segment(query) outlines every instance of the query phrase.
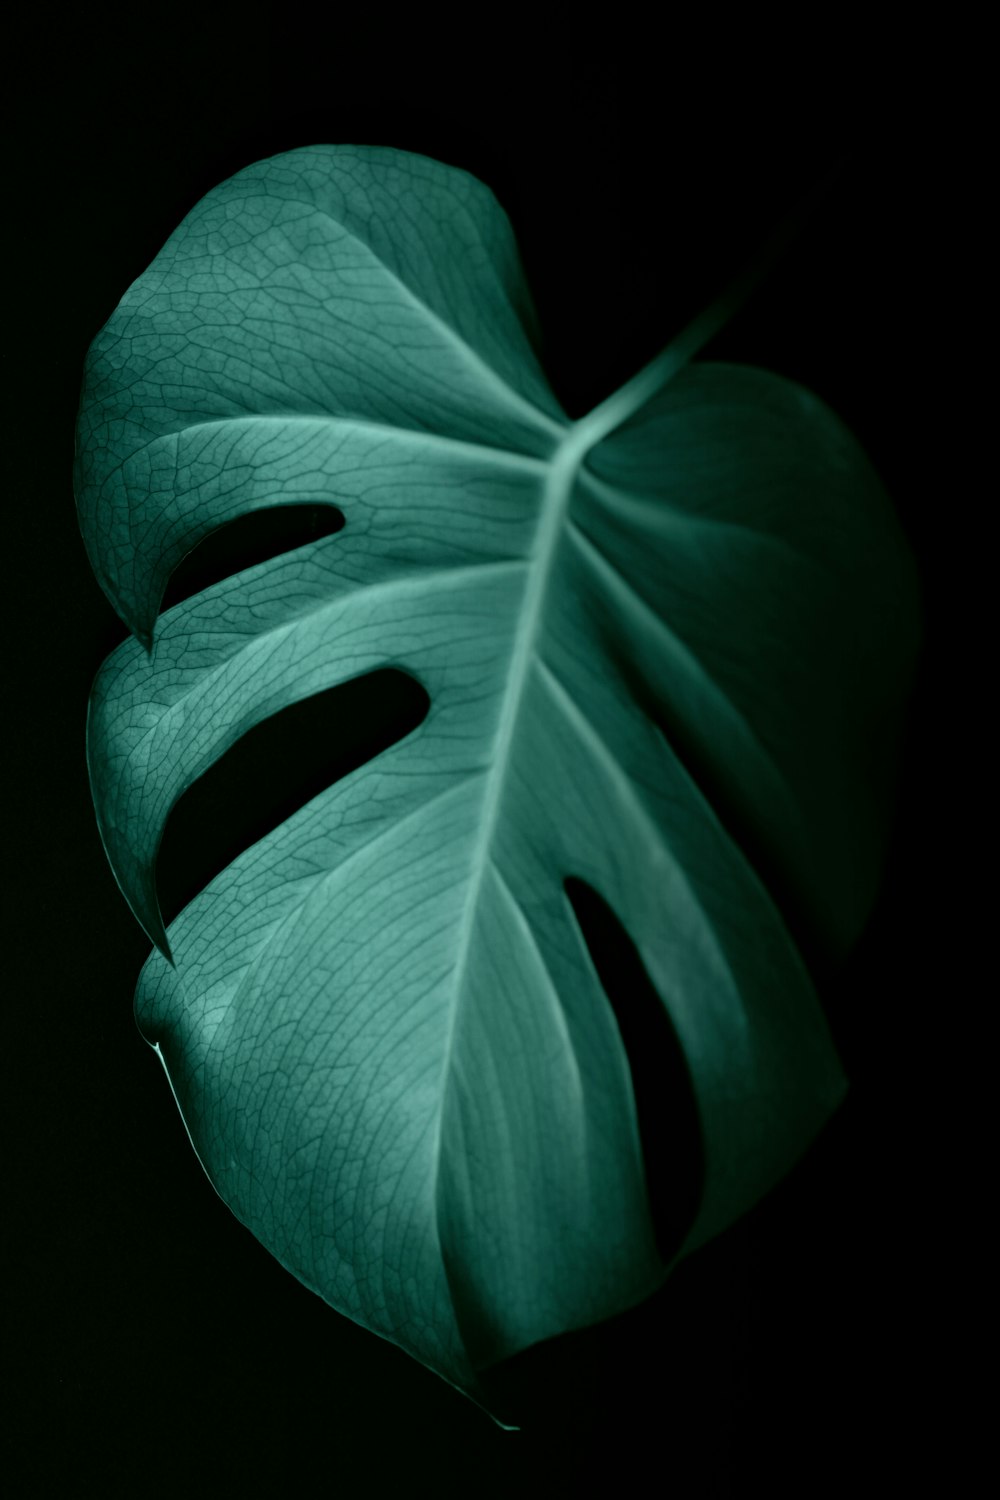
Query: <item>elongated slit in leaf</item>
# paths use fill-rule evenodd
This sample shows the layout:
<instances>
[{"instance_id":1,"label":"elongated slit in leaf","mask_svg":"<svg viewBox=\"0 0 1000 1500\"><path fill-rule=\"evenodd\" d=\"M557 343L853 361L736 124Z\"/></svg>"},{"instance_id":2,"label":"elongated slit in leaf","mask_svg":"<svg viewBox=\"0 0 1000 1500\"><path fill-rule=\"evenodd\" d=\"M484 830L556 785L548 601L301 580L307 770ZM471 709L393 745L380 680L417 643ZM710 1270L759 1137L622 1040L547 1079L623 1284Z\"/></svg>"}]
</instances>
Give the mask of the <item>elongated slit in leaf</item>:
<instances>
[{"instance_id":1,"label":"elongated slit in leaf","mask_svg":"<svg viewBox=\"0 0 1000 1500\"><path fill-rule=\"evenodd\" d=\"M157 886L165 925L223 869L333 783L410 734L424 720L431 702L425 689L410 675L389 667L330 688L284 708L248 731L185 791L170 813L157 857Z\"/></svg>"},{"instance_id":2,"label":"elongated slit in leaf","mask_svg":"<svg viewBox=\"0 0 1000 1500\"><path fill-rule=\"evenodd\" d=\"M616 1018L631 1070L651 1213L658 1247L665 1263L675 1256L694 1221L702 1194L704 1155L696 1104L687 1064L670 1017L648 975L636 947L611 907L587 882L571 876L563 884L598 975Z\"/></svg>"},{"instance_id":3,"label":"elongated slit in leaf","mask_svg":"<svg viewBox=\"0 0 1000 1500\"><path fill-rule=\"evenodd\" d=\"M277 505L256 509L217 528L204 537L183 559L172 573L161 603L161 610L167 609L223 580L280 555L340 531L344 525L344 513L334 505L309 504L305 505Z\"/></svg>"},{"instance_id":4,"label":"elongated slit in leaf","mask_svg":"<svg viewBox=\"0 0 1000 1500\"><path fill-rule=\"evenodd\" d=\"M617 668L633 696L656 727L717 820L772 897L792 938L815 982L822 985L828 976L829 962L815 924L810 922L806 906L794 883L768 848L760 827L755 828L705 745L698 742L681 715L672 711L669 705L649 691L627 657L615 655Z\"/></svg>"}]
</instances>

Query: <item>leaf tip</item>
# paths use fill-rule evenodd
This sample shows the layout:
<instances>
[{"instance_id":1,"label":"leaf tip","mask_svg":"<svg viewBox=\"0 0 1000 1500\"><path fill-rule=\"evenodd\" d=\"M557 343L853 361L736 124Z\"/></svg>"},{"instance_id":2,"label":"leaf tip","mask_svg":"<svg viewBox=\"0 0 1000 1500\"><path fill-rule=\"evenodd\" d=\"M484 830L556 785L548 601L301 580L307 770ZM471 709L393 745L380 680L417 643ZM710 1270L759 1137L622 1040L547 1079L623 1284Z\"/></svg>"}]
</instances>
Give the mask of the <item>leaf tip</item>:
<instances>
[{"instance_id":1,"label":"leaf tip","mask_svg":"<svg viewBox=\"0 0 1000 1500\"><path fill-rule=\"evenodd\" d=\"M176 970L177 965L172 952L163 921L157 908L155 922L146 926L147 933L157 950L171 967Z\"/></svg>"},{"instance_id":2,"label":"leaf tip","mask_svg":"<svg viewBox=\"0 0 1000 1500\"><path fill-rule=\"evenodd\" d=\"M173 957L155 888L155 882L152 876L147 873L141 891L137 892L135 898L128 896L133 912L156 949L171 966L176 970L176 963Z\"/></svg>"}]
</instances>

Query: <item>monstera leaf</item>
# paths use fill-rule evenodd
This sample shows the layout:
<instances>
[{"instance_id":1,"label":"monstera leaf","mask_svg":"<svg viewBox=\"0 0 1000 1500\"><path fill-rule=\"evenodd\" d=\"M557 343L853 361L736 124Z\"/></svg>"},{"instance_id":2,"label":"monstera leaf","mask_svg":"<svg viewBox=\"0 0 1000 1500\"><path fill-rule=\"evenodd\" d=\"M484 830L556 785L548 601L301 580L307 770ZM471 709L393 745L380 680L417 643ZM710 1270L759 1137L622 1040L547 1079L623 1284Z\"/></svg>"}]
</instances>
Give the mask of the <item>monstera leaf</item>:
<instances>
[{"instance_id":1,"label":"monstera leaf","mask_svg":"<svg viewBox=\"0 0 1000 1500\"><path fill-rule=\"evenodd\" d=\"M332 1305L481 1399L480 1372L529 1344L606 1318L648 1297L668 1273L653 1230L628 1055L567 891L570 880L597 892L626 930L673 1025L689 1071L704 1153L704 1188L682 1255L726 1227L789 1169L842 1098L845 1081L779 888L829 953L843 954L859 933L876 891L896 730L916 651L917 609L912 563L876 475L840 421L802 388L761 370L690 361L714 327L711 317L581 421L565 417L536 359L533 314L508 221L489 190L466 173L396 150L320 146L261 161L207 194L123 299L89 350L78 430L76 493L89 560L132 634L99 671L90 704L88 755L101 836L124 895L156 946L137 988L138 1024L159 1052L199 1158L223 1199L285 1266ZM424 686L431 706L417 729L327 789L235 860L164 930L156 894L157 845L176 799L249 728L297 700L389 666ZM157 616L170 572L205 535L254 509L309 502L337 506L344 529L222 581Z\"/></svg>"}]
</instances>

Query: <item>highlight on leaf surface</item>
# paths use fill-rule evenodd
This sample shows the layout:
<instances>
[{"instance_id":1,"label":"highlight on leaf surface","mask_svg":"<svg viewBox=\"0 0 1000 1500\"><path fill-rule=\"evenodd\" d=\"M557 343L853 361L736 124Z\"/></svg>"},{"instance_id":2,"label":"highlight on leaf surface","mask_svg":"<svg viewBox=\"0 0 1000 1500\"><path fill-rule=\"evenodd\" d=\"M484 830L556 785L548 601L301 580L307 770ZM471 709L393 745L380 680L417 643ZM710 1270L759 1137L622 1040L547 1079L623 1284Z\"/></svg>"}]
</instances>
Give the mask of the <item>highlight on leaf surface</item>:
<instances>
[{"instance_id":1,"label":"highlight on leaf surface","mask_svg":"<svg viewBox=\"0 0 1000 1500\"><path fill-rule=\"evenodd\" d=\"M508 219L488 189L464 172L400 150L327 146L292 151L244 169L198 203L120 303L89 349L79 417L75 482L81 528L96 577L135 636L108 657L92 688L87 755L101 836L122 891L156 947L137 986L136 1018L161 1057L196 1152L223 1200L285 1266L341 1313L397 1344L482 1404L481 1372L538 1342L603 1320L647 1298L677 1259L729 1225L788 1171L838 1104L846 1083L793 928L836 957L856 940L878 888L898 727L917 652L918 612L914 567L880 480L843 424L809 392L763 369L691 361L710 331L678 339L659 360L579 422L566 418L537 359L534 315ZM409 675L430 700L418 726L339 778L235 858L164 929L156 888L157 847L176 801L250 730L291 705L386 668ZM629 1055L578 916L588 899L624 934L683 1056L701 1141L701 1187L676 1246L659 1243L650 1204L686 1191L685 1164L648 1183ZM171 574L203 539L256 510L332 506L338 523L158 611Z\"/></svg>"}]
</instances>

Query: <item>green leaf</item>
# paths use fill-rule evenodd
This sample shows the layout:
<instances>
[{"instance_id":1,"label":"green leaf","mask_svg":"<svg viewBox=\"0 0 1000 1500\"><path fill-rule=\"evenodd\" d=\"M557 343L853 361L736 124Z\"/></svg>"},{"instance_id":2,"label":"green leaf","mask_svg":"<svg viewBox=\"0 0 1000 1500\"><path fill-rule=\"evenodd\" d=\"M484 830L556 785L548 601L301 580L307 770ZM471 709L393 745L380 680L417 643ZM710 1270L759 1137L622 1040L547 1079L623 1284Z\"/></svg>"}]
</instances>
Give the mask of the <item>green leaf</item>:
<instances>
[{"instance_id":1,"label":"green leaf","mask_svg":"<svg viewBox=\"0 0 1000 1500\"><path fill-rule=\"evenodd\" d=\"M878 888L898 727L918 643L914 566L877 476L840 420L802 388L762 370L690 361L715 317L578 423L563 414L536 358L533 313L507 218L488 190L464 172L386 148L315 147L257 163L206 195L127 293L89 350L78 432L75 493L93 570L134 635L104 663L89 704L88 755L101 836L123 892L156 946L137 988L138 1023L159 1051L197 1153L220 1195L280 1261L341 1312L405 1349L477 1400L482 1370L537 1341L605 1319L647 1298L668 1273L653 1231L628 1056L564 885L572 877L599 893L629 934L676 1032L690 1073L706 1162L702 1198L681 1256L727 1226L789 1170L840 1101L846 1084L793 925L837 957L857 938ZM410 673L429 693L430 711L415 731L334 784L235 860L163 931L154 881L158 843L176 799L249 728L297 700L387 666ZM170 571L208 533L258 507L336 504L344 529L223 581L157 616Z\"/></svg>"}]
</instances>

